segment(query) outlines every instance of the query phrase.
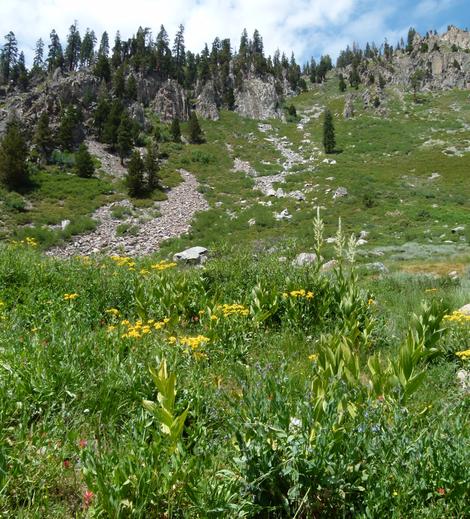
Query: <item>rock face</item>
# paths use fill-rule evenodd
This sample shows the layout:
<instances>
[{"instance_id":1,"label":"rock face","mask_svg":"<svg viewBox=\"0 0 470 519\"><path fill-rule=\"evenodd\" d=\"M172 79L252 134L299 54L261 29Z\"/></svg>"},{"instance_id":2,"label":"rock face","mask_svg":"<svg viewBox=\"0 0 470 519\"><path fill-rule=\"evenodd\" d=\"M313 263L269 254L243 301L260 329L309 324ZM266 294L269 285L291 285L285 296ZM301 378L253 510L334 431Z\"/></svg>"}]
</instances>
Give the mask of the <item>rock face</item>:
<instances>
[{"instance_id":1,"label":"rock face","mask_svg":"<svg viewBox=\"0 0 470 519\"><path fill-rule=\"evenodd\" d=\"M157 93L151 104L152 108L162 120L167 122L177 118L180 120L187 120L189 115L188 103L183 89L176 80L172 80L170 79L164 83Z\"/></svg>"},{"instance_id":2,"label":"rock face","mask_svg":"<svg viewBox=\"0 0 470 519\"><path fill-rule=\"evenodd\" d=\"M235 111L241 115L248 118L264 120L272 118L280 118L281 114L279 109L280 103L280 99L276 91L273 79L264 82L258 78L252 78L244 81L242 89L235 90Z\"/></svg>"},{"instance_id":3,"label":"rock face","mask_svg":"<svg viewBox=\"0 0 470 519\"><path fill-rule=\"evenodd\" d=\"M196 109L197 115L203 118L213 120L219 120L219 114L216 99L216 94L213 82L209 81L203 86L201 91L196 101Z\"/></svg>"}]
</instances>

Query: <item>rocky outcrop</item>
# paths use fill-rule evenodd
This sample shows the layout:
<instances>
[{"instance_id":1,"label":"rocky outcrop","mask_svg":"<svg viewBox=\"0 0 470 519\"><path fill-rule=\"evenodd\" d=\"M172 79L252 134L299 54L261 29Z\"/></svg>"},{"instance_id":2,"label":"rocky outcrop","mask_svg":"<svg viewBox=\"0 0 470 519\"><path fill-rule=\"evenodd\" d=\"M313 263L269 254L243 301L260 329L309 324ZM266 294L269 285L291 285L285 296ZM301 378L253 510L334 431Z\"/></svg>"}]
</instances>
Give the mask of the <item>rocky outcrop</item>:
<instances>
[{"instance_id":1,"label":"rocky outcrop","mask_svg":"<svg viewBox=\"0 0 470 519\"><path fill-rule=\"evenodd\" d=\"M276 91L273 77L264 81L259 78L251 78L244 81L242 89L235 90L235 111L241 115L248 118L264 120L281 117L281 113L279 108L281 100Z\"/></svg>"},{"instance_id":2,"label":"rocky outcrop","mask_svg":"<svg viewBox=\"0 0 470 519\"><path fill-rule=\"evenodd\" d=\"M175 80L170 79L164 83L158 91L154 99L151 104L151 107L162 120L167 122L177 118L180 120L187 120L189 115L189 111L187 99L184 91L181 85Z\"/></svg>"},{"instance_id":3,"label":"rocky outcrop","mask_svg":"<svg viewBox=\"0 0 470 519\"><path fill-rule=\"evenodd\" d=\"M217 106L215 88L213 82L209 81L203 86L201 91L196 100L196 109L197 115L205 119L215 120L219 120L219 114Z\"/></svg>"},{"instance_id":4,"label":"rocky outcrop","mask_svg":"<svg viewBox=\"0 0 470 519\"><path fill-rule=\"evenodd\" d=\"M348 94L345 99L345 103L344 107L343 114L344 119L349 119L353 117L354 116L354 112L353 97L351 94Z\"/></svg>"},{"instance_id":5,"label":"rocky outcrop","mask_svg":"<svg viewBox=\"0 0 470 519\"><path fill-rule=\"evenodd\" d=\"M56 123L63 107L72 104L82 104L84 99L97 97L99 87L99 81L94 75L87 71L80 71L67 75L54 73L52 79L48 79L28 92L22 93L16 93L6 98L4 107L0 112L0 134L10 116L14 113L21 119L25 126L31 129L34 125L43 111L47 111L51 119L52 127Z\"/></svg>"}]
</instances>

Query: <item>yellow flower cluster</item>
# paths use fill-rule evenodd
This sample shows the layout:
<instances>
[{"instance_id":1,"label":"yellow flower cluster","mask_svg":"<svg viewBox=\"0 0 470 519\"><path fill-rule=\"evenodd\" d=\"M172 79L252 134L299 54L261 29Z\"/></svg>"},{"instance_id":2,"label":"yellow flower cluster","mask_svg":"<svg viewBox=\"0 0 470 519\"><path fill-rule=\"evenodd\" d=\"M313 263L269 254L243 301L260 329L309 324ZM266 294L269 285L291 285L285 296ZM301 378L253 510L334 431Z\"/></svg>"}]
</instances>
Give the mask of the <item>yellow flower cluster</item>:
<instances>
[{"instance_id":1,"label":"yellow flower cluster","mask_svg":"<svg viewBox=\"0 0 470 519\"><path fill-rule=\"evenodd\" d=\"M37 240L34 238L30 237L26 237L26 238L20 241L14 240L11 243L14 245L23 245L32 247L36 247L38 244Z\"/></svg>"},{"instance_id":2,"label":"yellow flower cluster","mask_svg":"<svg viewBox=\"0 0 470 519\"><path fill-rule=\"evenodd\" d=\"M176 267L177 264L174 262L168 262L164 260L163 260L158 263L151 265L151 269L158 271L163 271L172 268Z\"/></svg>"},{"instance_id":3,"label":"yellow flower cluster","mask_svg":"<svg viewBox=\"0 0 470 519\"><path fill-rule=\"evenodd\" d=\"M136 321L134 324L127 320L123 320L120 325L127 327L127 331L121 335L121 338L141 338L146 335L151 333L151 332L163 329L170 320L169 318L166 318L161 321L156 321L153 319L148 320L145 322L141 320ZM112 332L114 329L114 327L108 327L108 331Z\"/></svg>"},{"instance_id":4,"label":"yellow flower cluster","mask_svg":"<svg viewBox=\"0 0 470 519\"><path fill-rule=\"evenodd\" d=\"M207 337L202 335L197 336L182 336L178 338L174 336L169 337L167 341L171 344L175 344L178 343L185 348L186 353L190 353L198 360L205 358L207 358L207 354L201 348L211 340Z\"/></svg>"},{"instance_id":5,"label":"yellow flower cluster","mask_svg":"<svg viewBox=\"0 0 470 519\"><path fill-rule=\"evenodd\" d=\"M456 351L456 355L462 360L470 360L470 349L468 349L463 351L457 352Z\"/></svg>"},{"instance_id":6,"label":"yellow flower cluster","mask_svg":"<svg viewBox=\"0 0 470 519\"><path fill-rule=\"evenodd\" d=\"M318 354L312 354L308 356L308 358L310 361L315 362L318 358Z\"/></svg>"},{"instance_id":7,"label":"yellow flower cluster","mask_svg":"<svg viewBox=\"0 0 470 519\"><path fill-rule=\"evenodd\" d=\"M433 293L437 291L439 289L435 288L427 288L429 289L425 289L425 293Z\"/></svg>"},{"instance_id":8,"label":"yellow flower cluster","mask_svg":"<svg viewBox=\"0 0 470 519\"><path fill-rule=\"evenodd\" d=\"M76 293L67 293L63 295L64 299L65 300L67 301L76 299L78 296L78 294Z\"/></svg>"},{"instance_id":9,"label":"yellow flower cluster","mask_svg":"<svg viewBox=\"0 0 470 519\"><path fill-rule=\"evenodd\" d=\"M249 310L246 306L239 304L224 304L216 306L216 310L221 311L223 316L227 317L235 315L236 316L243 316L245 317L249 315Z\"/></svg>"},{"instance_id":10,"label":"yellow flower cluster","mask_svg":"<svg viewBox=\"0 0 470 519\"><path fill-rule=\"evenodd\" d=\"M2 315L2 310L4 309L5 305L5 303L4 302L0 300L0 321L2 321L6 319L4 315Z\"/></svg>"},{"instance_id":11,"label":"yellow flower cluster","mask_svg":"<svg viewBox=\"0 0 470 519\"><path fill-rule=\"evenodd\" d=\"M307 291L303 289L299 289L301 290L295 290L288 292L284 292L283 295L284 299L289 297L294 298L300 298L311 299L314 297L314 293L310 291Z\"/></svg>"},{"instance_id":12,"label":"yellow flower cluster","mask_svg":"<svg viewBox=\"0 0 470 519\"><path fill-rule=\"evenodd\" d=\"M111 256L111 260L115 262L117 266L122 267L127 267L131 269L135 268L135 263L132 257L121 256L115 255L116 256Z\"/></svg>"},{"instance_id":13,"label":"yellow flower cluster","mask_svg":"<svg viewBox=\"0 0 470 519\"><path fill-rule=\"evenodd\" d=\"M457 310L452 313L452 314L444 316L444 320L446 320L452 322L456 322L460 324L463 324L467 322L470 322L470 315L468 315L462 312Z\"/></svg>"}]
</instances>

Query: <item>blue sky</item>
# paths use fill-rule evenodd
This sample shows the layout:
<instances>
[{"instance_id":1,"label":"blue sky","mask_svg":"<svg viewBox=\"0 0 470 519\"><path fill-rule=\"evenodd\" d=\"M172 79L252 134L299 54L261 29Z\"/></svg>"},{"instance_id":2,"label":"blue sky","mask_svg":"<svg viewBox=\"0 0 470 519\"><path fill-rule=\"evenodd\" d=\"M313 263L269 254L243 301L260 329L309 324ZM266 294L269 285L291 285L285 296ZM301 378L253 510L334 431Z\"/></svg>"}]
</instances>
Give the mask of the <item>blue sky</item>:
<instances>
[{"instance_id":1,"label":"blue sky","mask_svg":"<svg viewBox=\"0 0 470 519\"><path fill-rule=\"evenodd\" d=\"M30 63L36 39L42 37L48 45L50 29L55 28L64 44L69 25L76 19L82 32L88 27L93 28L99 37L103 30L107 30L112 40L118 28L124 38L131 36L139 25L152 28L155 34L163 23L172 39L180 22L185 25L185 37L187 48L198 52L206 42L211 43L216 36L232 38L232 46L237 46L242 29L246 27L250 35L257 27L263 36L266 52L272 54L277 47L288 53L294 51L299 62L303 62L311 56L317 57L324 52L336 57L340 49L355 41L363 45L367 40L381 44L385 36L392 45L403 35L404 39L410 24L422 33L434 28L441 32L446 30L448 23L464 28L470 25L470 0L374 0L119 0L0 0L0 36L13 29Z\"/></svg>"}]
</instances>

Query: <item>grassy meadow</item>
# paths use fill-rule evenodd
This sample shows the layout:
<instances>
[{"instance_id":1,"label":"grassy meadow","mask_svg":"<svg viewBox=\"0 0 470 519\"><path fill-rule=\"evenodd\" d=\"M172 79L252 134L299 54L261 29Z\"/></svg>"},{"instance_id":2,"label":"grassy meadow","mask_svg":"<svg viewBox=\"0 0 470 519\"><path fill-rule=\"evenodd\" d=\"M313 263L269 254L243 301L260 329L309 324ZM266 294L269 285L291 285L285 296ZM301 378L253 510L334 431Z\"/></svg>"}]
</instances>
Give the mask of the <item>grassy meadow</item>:
<instances>
[{"instance_id":1,"label":"grassy meadow","mask_svg":"<svg viewBox=\"0 0 470 519\"><path fill-rule=\"evenodd\" d=\"M0 514L5 517L290 517L427 517L466 517L469 513L469 400L457 376L469 367L470 319L454 311L467 301L470 280L399 273L382 276L358 276L354 262L355 246L339 234L335 253L339 263L333 271L321 272L318 266L295 268L272 255L225 248L214 251L214 257L201 268L180 267L162 258L149 257L138 260L121 256L97 259L82 256L66 262L43 257L33 241L0 248ZM322 222L315 219L312 247L321 255Z\"/></svg>"}]
</instances>

